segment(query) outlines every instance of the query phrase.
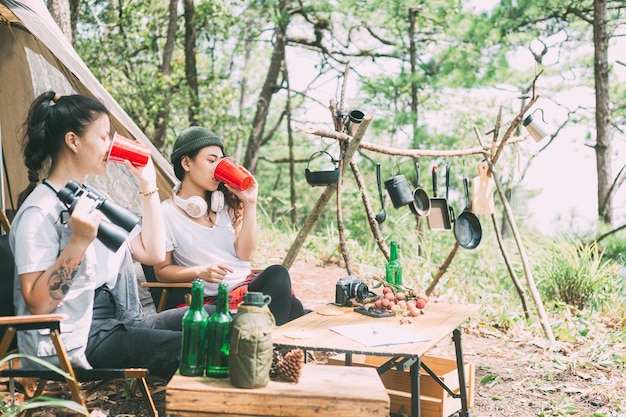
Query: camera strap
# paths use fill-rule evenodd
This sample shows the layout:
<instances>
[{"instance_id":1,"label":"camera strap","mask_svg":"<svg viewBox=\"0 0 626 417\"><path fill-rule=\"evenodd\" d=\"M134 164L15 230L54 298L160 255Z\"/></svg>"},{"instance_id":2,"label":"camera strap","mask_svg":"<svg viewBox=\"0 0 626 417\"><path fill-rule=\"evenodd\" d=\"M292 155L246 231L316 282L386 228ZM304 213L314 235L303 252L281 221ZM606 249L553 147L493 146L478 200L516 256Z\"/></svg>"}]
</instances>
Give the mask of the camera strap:
<instances>
[{"instance_id":1,"label":"camera strap","mask_svg":"<svg viewBox=\"0 0 626 417\"><path fill-rule=\"evenodd\" d=\"M48 187L56 194L58 194L58 190L56 190L52 184L47 180L49 179L45 179L41 182Z\"/></svg>"},{"instance_id":2,"label":"camera strap","mask_svg":"<svg viewBox=\"0 0 626 417\"><path fill-rule=\"evenodd\" d=\"M70 214L69 214L68 210L62 210L57 221L58 222L65 225L66 224ZM46 179L45 178L42 182L42 183L52 190L55 194L56 195L58 195L58 190L56 190L52 184Z\"/></svg>"}]
</instances>

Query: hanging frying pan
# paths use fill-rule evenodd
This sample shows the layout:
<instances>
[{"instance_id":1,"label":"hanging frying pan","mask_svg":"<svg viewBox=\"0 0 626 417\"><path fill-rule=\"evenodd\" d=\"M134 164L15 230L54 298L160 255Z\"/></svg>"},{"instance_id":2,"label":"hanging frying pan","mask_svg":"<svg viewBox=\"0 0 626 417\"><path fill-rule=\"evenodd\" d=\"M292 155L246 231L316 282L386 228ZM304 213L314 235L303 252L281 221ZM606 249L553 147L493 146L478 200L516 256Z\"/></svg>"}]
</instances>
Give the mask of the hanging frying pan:
<instances>
[{"instance_id":1,"label":"hanging frying pan","mask_svg":"<svg viewBox=\"0 0 626 417\"><path fill-rule=\"evenodd\" d=\"M433 197L430 198L430 202L431 208L427 219L430 230L451 230L451 220L450 213L446 198L440 197L437 196L437 185L438 177L437 173L438 167L433 165L432 171L433 193ZM446 166L446 191L449 186L449 166Z\"/></svg>"},{"instance_id":2,"label":"hanging frying pan","mask_svg":"<svg viewBox=\"0 0 626 417\"><path fill-rule=\"evenodd\" d=\"M463 178L466 200L466 206L456 219L454 223L454 234L456 239L460 246L466 249L474 249L479 245L482 235L482 230L480 222L477 216L470 210L470 202L468 182L467 178Z\"/></svg>"},{"instance_id":3,"label":"hanging frying pan","mask_svg":"<svg viewBox=\"0 0 626 417\"><path fill-rule=\"evenodd\" d=\"M426 191L421 187L420 182L420 169L419 162L415 161L415 167L417 178L416 182L417 182L416 188L413 192L413 201L409 205L410 210L414 215L421 216L428 216L431 208L431 204L430 199Z\"/></svg>"}]
</instances>

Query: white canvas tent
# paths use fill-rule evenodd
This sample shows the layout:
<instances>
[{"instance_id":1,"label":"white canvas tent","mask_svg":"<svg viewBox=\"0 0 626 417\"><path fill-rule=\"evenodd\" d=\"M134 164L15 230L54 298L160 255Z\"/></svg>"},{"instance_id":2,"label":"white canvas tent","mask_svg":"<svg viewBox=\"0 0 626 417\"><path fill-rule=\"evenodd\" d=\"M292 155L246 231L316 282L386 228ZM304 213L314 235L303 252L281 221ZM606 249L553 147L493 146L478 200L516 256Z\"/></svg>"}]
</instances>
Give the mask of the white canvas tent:
<instances>
[{"instance_id":1,"label":"white canvas tent","mask_svg":"<svg viewBox=\"0 0 626 417\"><path fill-rule=\"evenodd\" d=\"M22 127L30 105L37 95L47 90L53 90L62 94L81 94L93 96L101 100L111 112L111 131L140 141L152 148L152 158L157 169L159 193L162 200L170 196L175 179L171 165L152 144L139 128L96 79L65 37L49 13L43 0L16 1L10 0L0 0L0 144L2 152L0 176L1 180L0 208L4 208L10 219L16 207L18 194L28 185L27 172L21 153ZM139 211L139 200L135 181L121 164L109 164L107 176L87 179L95 186L107 192L115 201L132 209Z\"/></svg>"}]
</instances>

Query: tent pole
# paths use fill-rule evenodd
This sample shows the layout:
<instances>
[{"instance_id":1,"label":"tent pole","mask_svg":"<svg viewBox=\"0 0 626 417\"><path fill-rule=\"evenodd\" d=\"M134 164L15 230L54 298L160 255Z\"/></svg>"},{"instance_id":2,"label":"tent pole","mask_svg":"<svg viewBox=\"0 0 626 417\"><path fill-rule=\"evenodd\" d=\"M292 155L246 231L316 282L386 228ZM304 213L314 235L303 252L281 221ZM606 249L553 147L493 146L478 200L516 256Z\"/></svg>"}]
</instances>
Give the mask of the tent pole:
<instances>
[{"instance_id":1,"label":"tent pole","mask_svg":"<svg viewBox=\"0 0 626 417\"><path fill-rule=\"evenodd\" d=\"M0 120L0 208L4 211L6 211L5 198L5 167L4 152L2 136L2 128L1 130L2 124Z\"/></svg>"}]
</instances>

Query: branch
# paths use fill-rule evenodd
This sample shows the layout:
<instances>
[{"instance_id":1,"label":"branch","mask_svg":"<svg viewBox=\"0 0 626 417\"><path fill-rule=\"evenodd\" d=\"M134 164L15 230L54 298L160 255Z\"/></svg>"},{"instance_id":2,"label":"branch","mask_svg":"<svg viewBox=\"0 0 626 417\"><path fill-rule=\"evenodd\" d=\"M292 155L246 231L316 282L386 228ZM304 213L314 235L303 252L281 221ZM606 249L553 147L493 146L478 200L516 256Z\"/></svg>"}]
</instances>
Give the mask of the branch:
<instances>
[{"instance_id":1,"label":"branch","mask_svg":"<svg viewBox=\"0 0 626 417\"><path fill-rule=\"evenodd\" d=\"M517 274L511 262L505 247L500 229L498 227L496 218L495 213L491 213L491 218L499 248L510 276L512 280L520 298L525 316L526 320L530 320L530 315L527 300L522 286L517 276Z\"/></svg>"},{"instance_id":2,"label":"branch","mask_svg":"<svg viewBox=\"0 0 626 417\"><path fill-rule=\"evenodd\" d=\"M381 233L378 223L375 218L375 214L367 191L365 182L361 174L357 163L351 159L350 164L354 176L360 192L367 216L369 225L377 244L383 253L383 254L388 261L389 258L389 250Z\"/></svg>"},{"instance_id":3,"label":"branch","mask_svg":"<svg viewBox=\"0 0 626 417\"><path fill-rule=\"evenodd\" d=\"M432 292L440 279L447 270L450 264L454 258L460 246L457 240L455 243L451 251L446 259L439 268L437 272L433 278L433 281L429 285L425 291L425 294L429 296Z\"/></svg>"},{"instance_id":4,"label":"branch","mask_svg":"<svg viewBox=\"0 0 626 417\"><path fill-rule=\"evenodd\" d=\"M388 40L384 39L375 33L372 28L368 25L364 24L363 26L366 31L375 39L379 41L382 45L393 46L397 44L393 42Z\"/></svg>"},{"instance_id":5,"label":"branch","mask_svg":"<svg viewBox=\"0 0 626 417\"><path fill-rule=\"evenodd\" d=\"M515 118L510 124L501 141L495 154L495 156L492 152L492 163L495 165L502 150L504 146L507 142L513 132L517 127L522 120L525 113L535 104L539 97L536 93L536 83L539 77L543 73L543 69L534 77L532 84L532 96L530 101L523 107Z\"/></svg>"},{"instance_id":6,"label":"branch","mask_svg":"<svg viewBox=\"0 0 626 417\"><path fill-rule=\"evenodd\" d=\"M343 174L345 170L345 151L346 143L341 144L342 152L339 162L339 169L340 175L337 184L337 192L336 196L337 202L337 226L341 250L342 255L344 259L346 270L349 276L354 274L351 261L350 254L347 247L345 237L345 232L342 209L342 192Z\"/></svg>"},{"instance_id":7,"label":"branch","mask_svg":"<svg viewBox=\"0 0 626 417\"><path fill-rule=\"evenodd\" d=\"M488 161L491 169L493 179L499 196L503 206L505 217L511 229L515 242L517 246L528 288L534 301L536 310L538 314L541 325L548 340L552 343L556 341L540 295L538 291L532 274L532 270L519 232L514 217L512 209L508 201L504 190L497 174L491 161Z\"/></svg>"},{"instance_id":8,"label":"branch","mask_svg":"<svg viewBox=\"0 0 626 417\"><path fill-rule=\"evenodd\" d=\"M262 146L270 140L274 135L280 126L282 121L287 114L287 110L285 109L284 109L281 114L279 118L274 125L270 130L266 136L261 140L260 145Z\"/></svg>"},{"instance_id":9,"label":"branch","mask_svg":"<svg viewBox=\"0 0 626 417\"><path fill-rule=\"evenodd\" d=\"M342 113L345 107L345 97L347 85L347 81L349 72L349 68L350 68L348 63L346 63L343 75L345 75L344 76L342 84L340 100L338 110L339 113ZM340 130L341 132L343 129L343 125Z\"/></svg>"},{"instance_id":10,"label":"branch","mask_svg":"<svg viewBox=\"0 0 626 417\"><path fill-rule=\"evenodd\" d=\"M333 98L330 98L329 108L335 129L336 133L341 131L341 122L338 115L337 110L336 104ZM298 129L298 126L294 128ZM344 139L347 140L349 139Z\"/></svg>"},{"instance_id":11,"label":"branch","mask_svg":"<svg viewBox=\"0 0 626 417\"><path fill-rule=\"evenodd\" d=\"M567 7L567 13L570 13L576 16L582 20L592 25L593 25L594 22L593 18L583 13L583 10L578 9L570 7ZM589 11L591 10L586 10Z\"/></svg>"},{"instance_id":12,"label":"branch","mask_svg":"<svg viewBox=\"0 0 626 417\"><path fill-rule=\"evenodd\" d=\"M327 186L309 214L283 261L282 265L288 269L292 266L296 256L308 235L312 229L324 208L332 196L337 190L337 182ZM366 115L360 123L352 141L351 140L343 156L344 160L349 161L357 150L360 143L374 115Z\"/></svg>"},{"instance_id":13,"label":"branch","mask_svg":"<svg viewBox=\"0 0 626 417\"><path fill-rule=\"evenodd\" d=\"M612 199L614 194L617 192L623 183L626 179L626 165L623 165L614 180L610 187L606 197L607 201Z\"/></svg>"},{"instance_id":14,"label":"branch","mask_svg":"<svg viewBox=\"0 0 626 417\"><path fill-rule=\"evenodd\" d=\"M602 240L622 230L626 228L626 224L625 224L621 226L606 233L605 233L597 238L595 239L596 243L598 243Z\"/></svg>"},{"instance_id":15,"label":"branch","mask_svg":"<svg viewBox=\"0 0 626 417\"><path fill-rule=\"evenodd\" d=\"M383 154L399 156L406 156L414 158L418 158L422 156L429 157L440 157L463 156L478 154L487 154L490 152L484 147L475 147L458 150L443 150L421 149L406 149L362 142L358 145L360 149L366 150ZM307 127L296 126L295 129L309 134L337 140L341 142L349 141L352 137L345 133L320 129L311 127ZM525 138L516 138L515 142L527 139Z\"/></svg>"}]
</instances>

